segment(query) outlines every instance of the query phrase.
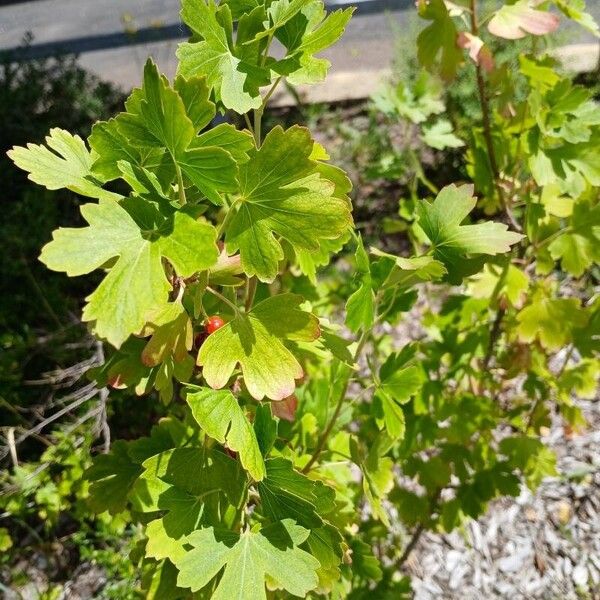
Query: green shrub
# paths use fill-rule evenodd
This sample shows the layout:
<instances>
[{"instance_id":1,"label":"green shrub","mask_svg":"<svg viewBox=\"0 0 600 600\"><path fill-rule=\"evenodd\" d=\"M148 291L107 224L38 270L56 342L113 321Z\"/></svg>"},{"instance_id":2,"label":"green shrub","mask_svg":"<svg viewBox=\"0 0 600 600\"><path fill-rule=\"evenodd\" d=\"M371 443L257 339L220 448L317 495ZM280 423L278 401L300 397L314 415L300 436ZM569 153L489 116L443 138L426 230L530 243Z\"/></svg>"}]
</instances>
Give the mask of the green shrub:
<instances>
[{"instance_id":1,"label":"green shrub","mask_svg":"<svg viewBox=\"0 0 600 600\"><path fill-rule=\"evenodd\" d=\"M438 190L414 167L420 186L400 212L412 249L401 256L366 246L352 223L349 180L304 127L276 127L264 134L261 120L270 96L281 81L315 83L324 78L329 63L315 56L340 37L352 11L325 12L318 0L258 2L183 0L182 16L194 35L178 47L179 73L172 83L148 60L141 89L134 90L120 115L95 125L87 142L63 129L53 128L45 146L15 147L8 155L40 185L68 188L90 199L80 208L87 225L56 230L40 257L49 269L76 276L102 270L102 278L83 308L83 321L114 350L93 375L100 387L126 388L142 397L157 392L168 413L143 438L114 441L110 453L98 455L87 472L90 510L140 523L146 540L132 557L138 564L147 598L236 598L263 600L267 597L396 598L410 595L410 585L400 569L424 530L449 531L484 513L491 499L538 486L544 477L556 475L556 458L540 436L555 409L571 428L584 425L573 397L595 395L598 374L600 304L593 291L600 247L600 117L589 92L558 73L552 59L532 53L519 55L519 93L485 40L492 35L503 40L553 32L559 17L524 0L477 15L477 2L447 8L443 0L419 0L419 14L428 22L416 40L420 65L450 83L461 68L475 70L481 121L464 126L443 121L436 81L422 74L413 85L389 89L378 104L392 118L409 118L425 145L465 147L469 183L455 182ZM595 26L578 4L556 0L557 9L594 30ZM242 130L226 124L206 129L218 111L237 113L246 123ZM354 256L328 266L345 246ZM269 53L275 38L285 47L285 55ZM127 183L127 192L111 186L116 180Z\"/></svg>"}]
</instances>

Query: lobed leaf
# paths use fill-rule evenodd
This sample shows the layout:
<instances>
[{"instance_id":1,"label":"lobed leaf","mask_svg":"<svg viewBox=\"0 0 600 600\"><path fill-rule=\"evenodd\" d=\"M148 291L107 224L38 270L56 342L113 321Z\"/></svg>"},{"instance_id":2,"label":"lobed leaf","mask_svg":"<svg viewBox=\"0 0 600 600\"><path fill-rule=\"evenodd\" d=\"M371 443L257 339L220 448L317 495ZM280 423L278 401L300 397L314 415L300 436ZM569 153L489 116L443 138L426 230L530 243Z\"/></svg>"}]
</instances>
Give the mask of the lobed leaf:
<instances>
[{"instance_id":1,"label":"lobed leaf","mask_svg":"<svg viewBox=\"0 0 600 600\"><path fill-rule=\"evenodd\" d=\"M309 531L297 525L291 520L287 519L255 531L246 531L240 534L211 527L195 531L185 539L192 549L184 555L175 557L174 562L179 571L177 582L179 586L189 588L194 592L200 590L222 571L222 575L212 595L212 600L230 600L237 597L246 600L267 600L265 588L267 579L277 587L284 589L293 595L302 597L316 587L318 582L316 571L319 567L319 562L299 547L308 537Z\"/></svg>"},{"instance_id":2,"label":"lobed leaf","mask_svg":"<svg viewBox=\"0 0 600 600\"><path fill-rule=\"evenodd\" d=\"M349 201L345 198L337 197L335 184L319 175L317 163L310 159L314 144L307 129L295 126L285 131L279 125L269 133L260 148L250 151L250 160L240 166L240 197L239 208L226 232L227 251L231 254L239 250L245 273L250 276L256 275L261 281L270 282L277 276L279 262L284 256L279 237L283 238L295 249L313 251L319 251L321 241L340 238L352 225Z\"/></svg>"},{"instance_id":3,"label":"lobed leaf","mask_svg":"<svg viewBox=\"0 0 600 600\"><path fill-rule=\"evenodd\" d=\"M89 197L106 200L119 200L121 196L103 189L95 179L92 167L94 160L92 155L81 138L55 127L46 138L47 147L42 145L28 144L27 148L21 147L15 147L8 151L8 156L12 159L16 166L28 172L30 180L51 190L66 188L76 193Z\"/></svg>"},{"instance_id":4,"label":"lobed leaf","mask_svg":"<svg viewBox=\"0 0 600 600\"><path fill-rule=\"evenodd\" d=\"M513 4L506 4L496 11L488 24L489 32L501 38L513 40L524 38L527 34L538 35L545 35L553 32L558 28L559 20L557 16L551 13L534 8L539 2L535 0L518 0Z\"/></svg>"},{"instance_id":5,"label":"lobed leaf","mask_svg":"<svg viewBox=\"0 0 600 600\"><path fill-rule=\"evenodd\" d=\"M465 185L458 187L453 184L442 189L432 204L423 200L417 207L418 223L432 244L434 257L444 263L450 272L451 278L465 266L464 259L469 256L484 254L493 255L508 252L511 246L523 239L523 235L510 231L504 223L488 222L471 225L460 225L476 205L476 200L473 196L473 186Z\"/></svg>"},{"instance_id":6,"label":"lobed leaf","mask_svg":"<svg viewBox=\"0 0 600 600\"><path fill-rule=\"evenodd\" d=\"M299 309L302 298L292 294L283 294L268 299L258 304L247 314L237 313L229 323L209 336L200 349L197 362L203 369L203 376L209 386L215 389L223 388L229 380L236 366L240 365L245 384L252 396L258 400L267 397L274 400L281 400L294 393L295 381L303 376L302 367L285 344L285 340L300 341L311 341L319 337L320 331L316 317Z\"/></svg>"},{"instance_id":7,"label":"lobed leaf","mask_svg":"<svg viewBox=\"0 0 600 600\"><path fill-rule=\"evenodd\" d=\"M52 241L43 247L40 259L49 269L65 272L71 276L86 274L106 265L109 260L116 259L108 274L98 287L88 298L83 313L83 321L95 321L94 328L98 336L105 338L118 348L130 334L139 332L146 322L149 312L166 303L170 287L161 260L163 256L171 262L179 275L186 277L212 266L217 260L216 231L212 225L199 222L183 212L177 212L169 218L163 218L156 212L154 216L162 219L153 239L145 234L125 207L114 201L101 200L99 204L85 204L80 211L90 226L81 228L60 228L54 232ZM137 201L126 205L135 216L142 207Z\"/></svg>"},{"instance_id":8,"label":"lobed leaf","mask_svg":"<svg viewBox=\"0 0 600 600\"><path fill-rule=\"evenodd\" d=\"M186 400L191 409L193 417L207 435L234 451L239 453L241 463L255 481L261 481L265 475L265 467L254 429L234 395L228 390L220 391L204 388L195 388L189 387L186 396Z\"/></svg>"}]
</instances>

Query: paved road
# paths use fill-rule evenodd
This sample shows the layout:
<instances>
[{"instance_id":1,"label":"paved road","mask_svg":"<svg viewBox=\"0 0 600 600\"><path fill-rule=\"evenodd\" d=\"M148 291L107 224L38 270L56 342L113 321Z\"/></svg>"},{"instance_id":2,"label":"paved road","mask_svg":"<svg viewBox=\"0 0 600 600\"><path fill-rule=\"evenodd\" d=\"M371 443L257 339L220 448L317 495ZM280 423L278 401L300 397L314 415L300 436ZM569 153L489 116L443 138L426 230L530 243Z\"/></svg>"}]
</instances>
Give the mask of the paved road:
<instances>
[{"instance_id":1,"label":"paved road","mask_svg":"<svg viewBox=\"0 0 600 600\"><path fill-rule=\"evenodd\" d=\"M32 31L35 46L75 39L80 46L87 37L102 43L107 38L121 36L127 28L141 30L146 37L141 44L135 33L130 36L130 43L122 47L80 52L82 65L126 88L139 83L141 67L149 55L153 56L163 71L172 76L175 68L175 50L179 39L171 39L155 42L147 42L148 32L155 28L159 37L161 27L180 28L180 38L186 35L179 19L179 0L38 0L0 8L0 49L13 48L19 45L26 31ZM352 95L359 95L372 84L374 70L379 72L390 63L394 53L394 40L396 32L406 30L416 18L411 0L386 0L383 4L403 7L403 10L374 14L359 14L350 22L343 42L322 55L333 63L333 72L353 72ZM344 3L344 0L331 0L329 4Z\"/></svg>"},{"instance_id":2,"label":"paved road","mask_svg":"<svg viewBox=\"0 0 600 600\"><path fill-rule=\"evenodd\" d=\"M19 45L26 31L31 31L34 37L34 47L40 48L57 42L76 47L81 54L81 63L104 78L109 79L127 88L138 84L143 63L150 54L167 74L172 75L175 67L175 50L180 38L186 35L179 19L179 0L36 0L0 8L0 49L14 48ZM419 27L412 0L367 0L367 2L379 3L399 9L376 14L361 13L353 18L342 41L324 54L332 63L333 87L341 87L344 91L341 96L359 97L373 90L374 77L380 77L383 69L388 66L395 53L394 40ZM589 3L596 17L600 19L600 0L593 0ZM581 42L589 39L579 31L573 41ZM313 99L320 99L325 92L317 90ZM349 0L329 0L329 4L344 3ZM120 47L109 47L116 44Z\"/></svg>"}]
</instances>

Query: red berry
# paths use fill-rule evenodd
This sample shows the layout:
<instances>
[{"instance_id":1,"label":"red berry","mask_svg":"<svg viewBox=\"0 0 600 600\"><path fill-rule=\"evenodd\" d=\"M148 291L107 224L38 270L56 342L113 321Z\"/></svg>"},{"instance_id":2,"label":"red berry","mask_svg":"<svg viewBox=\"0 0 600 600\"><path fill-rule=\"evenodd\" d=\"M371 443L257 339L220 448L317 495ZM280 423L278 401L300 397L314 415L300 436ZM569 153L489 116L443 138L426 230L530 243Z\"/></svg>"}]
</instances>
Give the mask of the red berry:
<instances>
[{"instance_id":1,"label":"red berry","mask_svg":"<svg viewBox=\"0 0 600 600\"><path fill-rule=\"evenodd\" d=\"M219 329L224 326L224 322L222 318L218 316L211 316L207 318L205 325L205 329L208 335L212 334Z\"/></svg>"}]
</instances>

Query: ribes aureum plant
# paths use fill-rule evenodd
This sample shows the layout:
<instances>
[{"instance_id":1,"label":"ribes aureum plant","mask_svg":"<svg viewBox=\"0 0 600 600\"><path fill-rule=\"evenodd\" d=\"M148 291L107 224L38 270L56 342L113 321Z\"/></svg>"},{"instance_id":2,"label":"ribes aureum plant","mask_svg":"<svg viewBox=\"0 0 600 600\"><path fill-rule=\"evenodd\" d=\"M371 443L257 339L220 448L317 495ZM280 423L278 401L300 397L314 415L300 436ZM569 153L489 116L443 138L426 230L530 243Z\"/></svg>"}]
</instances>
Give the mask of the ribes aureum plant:
<instances>
[{"instance_id":1,"label":"ribes aureum plant","mask_svg":"<svg viewBox=\"0 0 600 600\"><path fill-rule=\"evenodd\" d=\"M398 597L404 587L397 572L424 528L451 530L467 516L478 516L495 495L518 493L520 480L534 485L554 468L552 456L537 437L548 415L547 400L557 397L571 423L579 420L568 398L572 388L589 394L597 365L598 301L583 307L579 292L557 295L559 281L583 275L598 258L597 245L598 113L586 94L555 73L547 60L523 56L520 68L532 87L526 103L490 114L488 94L482 94L483 128L473 127L467 162L475 184L459 183L416 201L409 231L415 254L401 257L367 245L353 226L349 180L303 126L262 131L262 116L277 85L322 82L330 64L318 55L341 37L352 10L326 13L320 0L183 0L182 16L193 36L178 47L178 75L171 83L150 60L145 66L142 86L132 92L122 114L95 125L87 142L62 130L51 130L46 145L12 149L10 156L34 181L50 189L67 188L90 199L81 209L84 227L57 230L40 255L47 267L74 276L101 270L98 287L87 297L82 320L112 349L93 375L99 385L156 395L171 411L144 439L114 442L109 454L99 455L87 473L93 510L127 514L143 526L142 582L148 599L204 598L257 600L292 596ZM424 65L450 78L470 54L482 86L487 85L483 68L497 69L479 36L475 6L422 0L418 10L431 22L419 38L419 55ZM521 0L494 11L488 25L491 34L511 38L551 31L556 19L533 2ZM461 146L446 120L424 133L424 142ZM346 246L353 251L352 269L321 270ZM400 333L402 322L420 320L420 332L410 344ZM549 360L568 344L560 376L554 377ZM590 24L575 2L557 2L559 9ZM473 215L478 202L498 220L478 222ZM444 110L439 101L419 121ZM514 394L506 394L502 381L514 381ZM416 111L426 89L411 99ZM234 118L213 126L216 114ZM552 271L558 260L567 274Z\"/></svg>"}]
</instances>

